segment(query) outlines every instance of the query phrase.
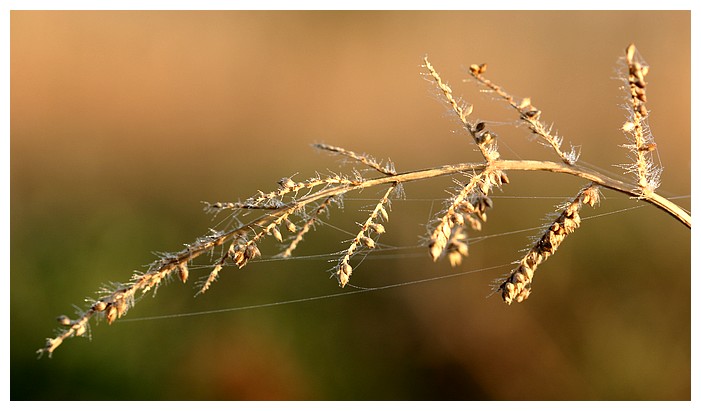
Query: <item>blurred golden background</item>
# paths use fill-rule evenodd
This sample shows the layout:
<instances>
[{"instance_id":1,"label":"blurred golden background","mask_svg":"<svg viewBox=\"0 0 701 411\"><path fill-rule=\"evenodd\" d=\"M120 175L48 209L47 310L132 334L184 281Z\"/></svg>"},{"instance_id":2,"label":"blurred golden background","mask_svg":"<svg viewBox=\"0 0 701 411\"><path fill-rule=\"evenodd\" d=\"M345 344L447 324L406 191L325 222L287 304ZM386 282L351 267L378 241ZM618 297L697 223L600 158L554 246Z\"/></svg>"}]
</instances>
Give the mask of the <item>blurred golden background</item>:
<instances>
[{"instance_id":1,"label":"blurred golden background","mask_svg":"<svg viewBox=\"0 0 701 411\"><path fill-rule=\"evenodd\" d=\"M664 169L660 193L690 209L690 12L661 12L144 12L12 11L11 20L11 398L17 400L210 400L347 400L690 400L690 230L650 205L588 220L536 274L530 300L508 307L489 293L491 282L510 268L478 270L517 261L539 231L509 232L539 226L561 201L576 194L583 183L573 177L534 173L510 173L511 184L497 194L482 235L500 235L475 243L462 267L451 268L446 260L433 264L425 247L410 248L401 255L366 260L354 272L351 283L363 287L383 286L477 269L473 274L385 290L279 306L192 317L92 325L92 339L71 339L49 359L36 360L35 352L53 332L56 315L68 314L109 281L124 281L154 259L153 251L177 251L216 223L202 211L201 201L234 201L277 188L275 182L288 175L300 180L331 170L352 170L308 145L323 142L393 160L400 171L481 159L428 82L422 78L421 60L426 54L456 94L476 106L473 116L493 122L504 158L553 159L553 155L516 126L514 113L466 79L469 64L488 62L487 76L517 96L530 98L569 143L582 147L581 161L617 175L628 160L620 127L625 121L624 98L614 70L628 43L634 42L650 66L647 107ZM126 319L280 302L342 292L327 271L333 265L326 257L227 268L210 292L193 300L194 283L168 285L138 302ZM455 183L447 179L405 186L407 201L395 200L383 243L399 246L418 246L427 221ZM301 256L341 250L351 235L320 225L297 250ZM331 212L330 224L352 232L379 191L365 192ZM601 208L582 211L586 218L643 204L607 190ZM278 251L269 239L262 250L269 256ZM192 280L208 271L194 270Z\"/></svg>"}]
</instances>

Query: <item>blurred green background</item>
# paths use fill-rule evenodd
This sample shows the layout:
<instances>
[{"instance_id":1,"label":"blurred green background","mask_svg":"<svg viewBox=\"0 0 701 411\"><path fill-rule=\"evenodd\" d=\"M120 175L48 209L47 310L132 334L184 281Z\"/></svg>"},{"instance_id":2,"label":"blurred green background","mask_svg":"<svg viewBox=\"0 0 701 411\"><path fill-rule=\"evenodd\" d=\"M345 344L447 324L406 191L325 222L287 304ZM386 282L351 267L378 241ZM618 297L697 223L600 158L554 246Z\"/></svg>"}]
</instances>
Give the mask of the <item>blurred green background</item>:
<instances>
[{"instance_id":1,"label":"blurred green background","mask_svg":"<svg viewBox=\"0 0 701 411\"><path fill-rule=\"evenodd\" d=\"M500 235L475 243L462 267L451 268L446 260L433 264L425 247L408 248L399 255L378 254L355 269L351 284L369 288L476 270L473 274L385 290L279 306L192 317L93 325L91 339L69 339L50 359L37 360L35 352L53 332L58 314L68 314L108 281L124 281L154 259L152 251L176 251L217 223L202 211L201 201L232 201L275 189L278 178L295 175L297 181L328 170L352 170L308 145L321 141L393 160L401 171L480 159L421 71L421 59L426 54L457 95L475 104L474 117L495 122L503 158L554 159L552 154L515 125L513 112L463 78L470 63L489 63L487 76L520 98L528 96L569 143L582 147L581 161L617 175L628 160L620 127L625 120L621 82L614 78L616 65L626 46L634 41L650 66L648 93L652 127L664 168L660 192L690 208L690 12L62 12L12 11L11 20L11 398L15 400L222 400L458 399L463 400L690 400L690 229L650 206L588 220L536 274L531 299L508 307L497 296L488 297L491 282L510 268L482 269L517 261L539 230L504 234L544 224L556 204L575 194L583 183L572 177L537 173L510 173L511 184L496 195L483 235ZM326 272L333 265L326 258L250 264L243 270L228 268L209 293L194 299L194 282L160 287L156 298L144 297L126 319L270 303L344 292ZM407 201L394 201L383 244L415 247L426 232L425 224L454 184L448 179L406 185ZM330 224L352 232L380 190L368 190L331 212ZM351 235L321 225L297 250L301 256L341 250ZM607 190L601 208L583 210L584 218L643 204ZM262 251L269 256L278 252L273 240L265 240ZM208 272L193 269L192 280Z\"/></svg>"}]
</instances>

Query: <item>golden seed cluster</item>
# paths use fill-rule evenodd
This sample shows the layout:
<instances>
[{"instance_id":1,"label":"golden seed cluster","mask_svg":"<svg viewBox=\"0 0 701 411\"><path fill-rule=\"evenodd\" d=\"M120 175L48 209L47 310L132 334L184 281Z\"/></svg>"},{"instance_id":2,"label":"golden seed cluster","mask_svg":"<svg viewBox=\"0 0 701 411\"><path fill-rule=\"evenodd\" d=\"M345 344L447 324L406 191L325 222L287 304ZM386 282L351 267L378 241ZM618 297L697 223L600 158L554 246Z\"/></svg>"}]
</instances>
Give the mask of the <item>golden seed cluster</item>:
<instances>
[{"instance_id":1,"label":"golden seed cluster","mask_svg":"<svg viewBox=\"0 0 701 411\"><path fill-rule=\"evenodd\" d=\"M542 236L521 260L518 265L498 287L503 300L508 304L515 302L521 302L529 297L531 290L531 285L534 274L539 265L555 253L567 236L580 226L581 220L579 212L583 204L588 204L593 207L598 204L600 196L597 186L589 185L580 191L576 197L568 204L557 218L548 228Z\"/></svg>"},{"instance_id":2,"label":"golden seed cluster","mask_svg":"<svg viewBox=\"0 0 701 411\"><path fill-rule=\"evenodd\" d=\"M625 144L624 146L632 151L634 165L624 167L636 175L641 196L645 197L654 192L659 185L659 177L661 170L653 164L650 152L656 150L657 146L647 125L648 110L645 105L647 101L646 87L647 83L645 79L649 71L649 67L642 59L634 44L630 44L626 49L625 62L628 71L624 74L629 92L629 106L630 118L622 127L623 131L629 134L633 144Z\"/></svg>"},{"instance_id":3,"label":"golden seed cluster","mask_svg":"<svg viewBox=\"0 0 701 411\"><path fill-rule=\"evenodd\" d=\"M501 170L488 167L481 173L474 175L464 187L455 195L430 235L429 244L429 253L435 262L444 254L447 254L450 262L454 266L460 263L468 254L467 234L463 228L468 224L474 230L481 230L482 224L487 218L486 211L494 205L488 195L492 187L510 183L506 173Z\"/></svg>"},{"instance_id":4,"label":"golden seed cluster","mask_svg":"<svg viewBox=\"0 0 701 411\"><path fill-rule=\"evenodd\" d=\"M385 228L380 221L389 221L389 215L387 210L390 195L398 185L395 183L390 186L374 208L370 215L362 225L358 233L342 256L335 270L335 274L341 287L343 287L348 283L353 270L350 261L352 256L357 253L363 248L368 249L375 249L375 240L371 237L375 235L379 236L385 232Z\"/></svg>"}]
</instances>

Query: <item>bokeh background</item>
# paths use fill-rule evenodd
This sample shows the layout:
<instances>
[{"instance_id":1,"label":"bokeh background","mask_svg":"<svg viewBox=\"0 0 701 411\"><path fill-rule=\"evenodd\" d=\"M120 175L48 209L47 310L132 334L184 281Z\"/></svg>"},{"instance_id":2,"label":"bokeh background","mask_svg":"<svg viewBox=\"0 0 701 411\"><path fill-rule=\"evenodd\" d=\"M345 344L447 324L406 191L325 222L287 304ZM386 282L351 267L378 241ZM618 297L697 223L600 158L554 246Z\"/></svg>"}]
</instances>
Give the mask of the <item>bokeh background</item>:
<instances>
[{"instance_id":1,"label":"bokeh background","mask_svg":"<svg viewBox=\"0 0 701 411\"><path fill-rule=\"evenodd\" d=\"M408 247L400 255L378 253L355 269L352 284L373 287L438 277L470 270L475 273L375 292L210 315L92 326L92 339L69 340L49 359L36 360L35 352L54 331L58 314L68 314L109 281L124 281L154 259L153 251L176 251L217 223L202 211L201 201L232 201L275 188L280 177L306 178L330 170L349 171L353 168L311 148L310 143L323 142L393 160L401 171L480 159L422 72L421 59L426 54L458 95L475 104L474 116L492 122L505 158L553 159L553 155L516 126L514 113L465 79L469 64L488 62L488 76L519 97L528 96L569 143L582 147L581 161L617 175L628 160L620 127L626 119L615 68L626 46L634 41L651 67L648 92L652 128L664 169L660 191L690 209L690 12L237 12L144 12L12 11L11 22L11 398L15 400L265 400L415 400L690 400L690 229L650 206L609 214L642 204L607 190L601 208L584 210L583 216L603 215L587 221L536 274L533 293L527 303L508 306L489 294L491 282L510 270L502 266L518 259L538 231L509 232L541 226L557 204L576 193L583 183L570 176L510 172L511 184L498 194L482 234L490 237L472 245L470 258L454 269L445 261L432 263L425 248L418 246L427 221L454 184L450 178L405 186L407 201L395 200L383 244ZM209 293L194 299L194 284L171 283L138 302L127 319L288 301L344 292L328 274L328 256L295 261L252 263L243 270L228 268ZM330 224L352 232L379 191L368 190L331 212ZM351 235L322 225L297 249L302 256L341 250ZM276 254L276 243L267 239L262 252ZM193 270L193 280L208 271Z\"/></svg>"}]
</instances>

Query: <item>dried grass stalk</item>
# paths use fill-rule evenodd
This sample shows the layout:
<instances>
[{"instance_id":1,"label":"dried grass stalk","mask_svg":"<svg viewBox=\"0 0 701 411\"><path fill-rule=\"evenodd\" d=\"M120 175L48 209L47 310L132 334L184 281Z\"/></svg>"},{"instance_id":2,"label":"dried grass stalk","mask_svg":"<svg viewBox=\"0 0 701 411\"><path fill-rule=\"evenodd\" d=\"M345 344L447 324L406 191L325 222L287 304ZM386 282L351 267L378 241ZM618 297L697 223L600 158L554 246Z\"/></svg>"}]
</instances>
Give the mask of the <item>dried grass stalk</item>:
<instances>
[{"instance_id":1,"label":"dried grass stalk","mask_svg":"<svg viewBox=\"0 0 701 411\"><path fill-rule=\"evenodd\" d=\"M88 299L88 307L72 319L65 315L58 316L60 331L36 352L50 356L67 339L78 336L89 336L90 319L103 317L109 325L125 315L139 297L156 289L173 274L185 283L189 276L188 266L197 258L221 248L223 254L212 262L212 270L199 284L199 294L206 292L228 264L242 268L251 260L261 256L260 243L269 236L282 243L284 230L295 234L281 255L288 258L330 205L349 193L375 187L388 187L332 270L341 286L347 285L353 272L351 257L376 248L377 238L386 230L382 223L388 220L389 196L403 184L445 176L470 176L447 202L447 208L440 213L429 236L429 253L434 261L446 255L451 265L459 265L468 254L468 228L479 231L486 220L486 211L492 207L491 190L510 182L505 171L537 171L567 174L589 182L561 213L497 289L506 303L525 300L529 296L534 271L555 252L562 243L580 224L579 212L583 204L595 205L599 200L599 186L617 191L656 206L690 228L692 219L688 212L655 192L661 170L653 166L649 155L655 148L647 122L646 94L648 67L641 58L632 44L625 53L626 81L630 91L629 120L622 128L631 135L634 162L626 168L636 174L636 182L630 183L575 164L576 152L562 153L561 138L552 135L539 120L539 111L526 99L517 102L512 96L483 76L487 65L471 65L470 74L482 84L507 101L536 134L553 148L562 161L558 163L536 160L503 160L497 150L496 135L488 129L485 122L469 119L473 107L459 102L427 58L423 60L429 79L437 85L439 91L479 148L484 161L440 166L422 170L398 173L391 162L381 162L368 155L325 144L317 144L317 148L344 156L382 174L376 178L365 178L357 171L351 177L340 174L319 175L297 183L289 177L281 178L275 191L261 192L241 202L205 203L207 212L228 212L237 226L223 231L212 231L175 253L164 253L143 273L135 273L126 284L113 284L104 288L95 299ZM299 230L293 220L303 220ZM305 210L313 210L309 216Z\"/></svg>"}]
</instances>

